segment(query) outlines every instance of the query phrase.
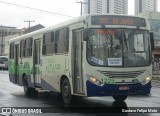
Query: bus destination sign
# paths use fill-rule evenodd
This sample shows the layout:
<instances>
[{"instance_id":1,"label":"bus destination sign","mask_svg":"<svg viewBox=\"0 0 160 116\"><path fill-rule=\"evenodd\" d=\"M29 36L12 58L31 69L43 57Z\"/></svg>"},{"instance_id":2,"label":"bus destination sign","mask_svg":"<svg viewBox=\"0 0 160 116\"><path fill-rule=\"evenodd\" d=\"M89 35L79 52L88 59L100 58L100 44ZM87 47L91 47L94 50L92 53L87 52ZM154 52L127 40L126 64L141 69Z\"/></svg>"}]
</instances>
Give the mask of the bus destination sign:
<instances>
[{"instance_id":1,"label":"bus destination sign","mask_svg":"<svg viewBox=\"0 0 160 116\"><path fill-rule=\"evenodd\" d=\"M144 27L146 26L145 19L143 18L135 17L121 16L115 16L109 15L107 16L92 16L91 20L91 24L94 25L118 25L133 26L137 26Z\"/></svg>"}]
</instances>

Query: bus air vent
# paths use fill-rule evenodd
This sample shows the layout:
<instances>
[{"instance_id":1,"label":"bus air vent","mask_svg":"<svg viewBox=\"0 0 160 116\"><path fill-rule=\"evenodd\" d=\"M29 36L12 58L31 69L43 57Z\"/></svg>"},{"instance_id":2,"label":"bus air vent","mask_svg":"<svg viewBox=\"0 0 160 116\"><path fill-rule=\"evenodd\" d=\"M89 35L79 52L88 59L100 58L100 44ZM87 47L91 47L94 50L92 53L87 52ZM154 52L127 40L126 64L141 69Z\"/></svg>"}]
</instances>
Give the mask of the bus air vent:
<instances>
[{"instance_id":1,"label":"bus air vent","mask_svg":"<svg viewBox=\"0 0 160 116\"><path fill-rule=\"evenodd\" d=\"M119 78L117 79L122 78L134 78L140 75L145 72L145 70L137 71L121 72L109 71L102 71L98 70L98 71L106 76L108 76L110 78Z\"/></svg>"}]
</instances>

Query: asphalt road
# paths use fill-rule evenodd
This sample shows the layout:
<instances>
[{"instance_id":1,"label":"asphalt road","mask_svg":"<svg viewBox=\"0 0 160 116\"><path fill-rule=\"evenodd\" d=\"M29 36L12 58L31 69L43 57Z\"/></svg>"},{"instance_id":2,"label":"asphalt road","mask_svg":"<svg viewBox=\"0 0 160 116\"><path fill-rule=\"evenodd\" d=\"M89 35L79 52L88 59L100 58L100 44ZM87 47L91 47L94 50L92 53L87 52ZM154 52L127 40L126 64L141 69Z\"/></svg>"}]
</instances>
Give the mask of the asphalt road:
<instances>
[{"instance_id":1,"label":"asphalt road","mask_svg":"<svg viewBox=\"0 0 160 116\"><path fill-rule=\"evenodd\" d=\"M91 115L96 116L105 115L103 116L110 115L120 115L114 112L119 111L119 108L116 107L123 107L128 110L133 110L133 111L138 109L142 111L138 113L122 113L122 115L131 116L159 116L160 114L160 87L159 89L160 81L155 79L152 83L153 87L150 95L146 96L139 95L137 96L130 96L125 100L127 101L119 103L114 101L112 97L109 96L105 97L100 97L80 98L77 99L69 106L64 105L61 99L55 95L53 95L46 93L40 93L39 92L38 97L32 97L28 98L24 95L23 88L13 84L9 82L8 73L7 71L0 71L0 103L1 111L3 107L12 108L18 108L25 111L26 108L39 108L42 110L42 114L31 114L33 113L27 114L23 114L19 113L17 114L13 114L13 116L19 116L23 115L30 116L60 116L64 115L71 116L78 116ZM142 113L147 109L145 108L159 111L159 113ZM3 113L3 115L10 115L7 113ZM44 113L46 111L49 113ZM124 112L126 112L125 109Z\"/></svg>"}]
</instances>

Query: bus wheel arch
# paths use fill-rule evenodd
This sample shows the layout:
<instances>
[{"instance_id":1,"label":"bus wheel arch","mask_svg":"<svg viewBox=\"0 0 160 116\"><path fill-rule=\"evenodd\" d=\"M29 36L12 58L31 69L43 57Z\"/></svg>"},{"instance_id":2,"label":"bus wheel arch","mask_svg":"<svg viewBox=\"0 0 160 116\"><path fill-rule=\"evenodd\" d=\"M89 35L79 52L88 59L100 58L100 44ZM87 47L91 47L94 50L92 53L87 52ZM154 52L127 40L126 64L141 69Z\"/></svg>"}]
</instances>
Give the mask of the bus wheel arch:
<instances>
[{"instance_id":1,"label":"bus wheel arch","mask_svg":"<svg viewBox=\"0 0 160 116\"><path fill-rule=\"evenodd\" d=\"M62 98L65 104L70 104L71 102L72 95L71 94L71 88L69 80L67 77L68 76L63 75L61 78L60 83L60 87Z\"/></svg>"}]
</instances>

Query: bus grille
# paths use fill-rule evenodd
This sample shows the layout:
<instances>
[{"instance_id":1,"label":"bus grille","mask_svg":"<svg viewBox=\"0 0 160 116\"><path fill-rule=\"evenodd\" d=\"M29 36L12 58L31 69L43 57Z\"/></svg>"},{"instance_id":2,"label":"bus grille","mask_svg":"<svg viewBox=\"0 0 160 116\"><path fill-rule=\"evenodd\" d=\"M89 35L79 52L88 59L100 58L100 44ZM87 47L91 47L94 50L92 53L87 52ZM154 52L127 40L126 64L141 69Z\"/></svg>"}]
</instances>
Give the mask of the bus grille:
<instances>
[{"instance_id":1,"label":"bus grille","mask_svg":"<svg viewBox=\"0 0 160 116\"><path fill-rule=\"evenodd\" d=\"M145 72L145 70L137 71L124 72L120 72L106 71L99 71L98 69L98 71L106 76L108 76L110 78L134 78L140 75Z\"/></svg>"}]
</instances>

